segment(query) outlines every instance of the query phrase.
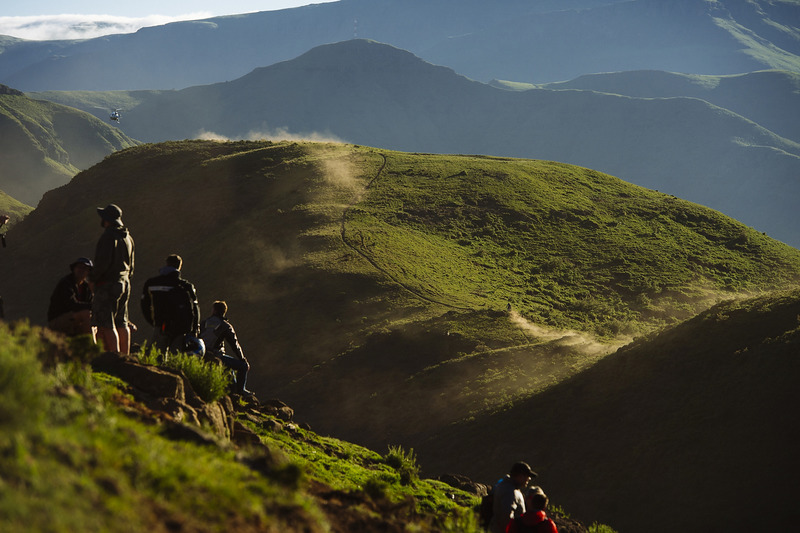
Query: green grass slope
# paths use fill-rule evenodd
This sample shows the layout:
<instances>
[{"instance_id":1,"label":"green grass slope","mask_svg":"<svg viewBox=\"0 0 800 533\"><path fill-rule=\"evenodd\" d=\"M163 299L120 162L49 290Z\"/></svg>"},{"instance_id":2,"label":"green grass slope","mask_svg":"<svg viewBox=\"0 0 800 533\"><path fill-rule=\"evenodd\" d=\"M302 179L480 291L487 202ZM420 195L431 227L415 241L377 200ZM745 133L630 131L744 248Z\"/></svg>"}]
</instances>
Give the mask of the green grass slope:
<instances>
[{"instance_id":1,"label":"green grass slope","mask_svg":"<svg viewBox=\"0 0 800 533\"><path fill-rule=\"evenodd\" d=\"M92 255L100 231L95 207L117 202L138 246L130 316L141 328L135 339L142 342L150 336L136 304L145 280L155 274L169 252L184 256L183 275L196 284L204 316L214 299L225 299L253 373L248 385L263 397L279 396L316 429L379 449L395 443L412 448L452 423L483 417L549 389L586 370L629 339L688 319L721 299L794 286L800 277L800 253L715 211L584 168L544 161L405 153L344 144L186 141L140 146L115 153L44 198L36 210L11 231L7 272L0 285L8 317L42 321L51 289L76 256ZM499 453L485 461L486 468L501 473L518 456ZM435 475L444 463L433 461L424 464Z\"/></svg>"},{"instance_id":2,"label":"green grass slope","mask_svg":"<svg viewBox=\"0 0 800 533\"><path fill-rule=\"evenodd\" d=\"M118 130L81 111L45 101L34 100L17 91L0 85L0 134L4 138L0 150L0 175L2 179L1 187L10 195L30 205L35 205L46 191L67 183L79 170L87 168L113 151L134 145L134 141Z\"/></svg>"},{"instance_id":3,"label":"green grass slope","mask_svg":"<svg viewBox=\"0 0 800 533\"><path fill-rule=\"evenodd\" d=\"M4 192L0 190L0 214L10 215L11 219L8 223L9 227L28 215L34 208L25 204L13 198Z\"/></svg>"},{"instance_id":4,"label":"green grass slope","mask_svg":"<svg viewBox=\"0 0 800 533\"><path fill-rule=\"evenodd\" d=\"M316 533L365 533L378 530L395 533L407 531L468 533L479 531L473 510L477 497L434 480L420 480L413 451L389 450L384 455L340 440L324 437L236 403L236 423L250 427L252 441L234 443L205 434L204 443L176 435L181 423L166 412L154 411L121 379L95 372L84 362L95 356L82 339L71 343L59 336L23 324L0 324L0 329L0 469L3 473L0 506L2 532L97 531ZM209 431L209 427L184 429L184 435Z\"/></svg>"},{"instance_id":5,"label":"green grass slope","mask_svg":"<svg viewBox=\"0 0 800 533\"><path fill-rule=\"evenodd\" d=\"M786 531L795 529L800 516L796 503L800 490L795 474L800 466L795 446L800 430L794 411L800 400L797 384L800 365L800 292L793 290L741 301L722 303L681 324L626 346L586 371L536 396L508 405L505 411L450 428L422 447L422 460L449 465L469 459L471 475L479 479L496 475L488 466L505 456L529 457L556 497L575 512L609 521L622 531L672 531L682 523L687 530ZM497 437L487 443L484 434Z\"/></svg>"}]
</instances>

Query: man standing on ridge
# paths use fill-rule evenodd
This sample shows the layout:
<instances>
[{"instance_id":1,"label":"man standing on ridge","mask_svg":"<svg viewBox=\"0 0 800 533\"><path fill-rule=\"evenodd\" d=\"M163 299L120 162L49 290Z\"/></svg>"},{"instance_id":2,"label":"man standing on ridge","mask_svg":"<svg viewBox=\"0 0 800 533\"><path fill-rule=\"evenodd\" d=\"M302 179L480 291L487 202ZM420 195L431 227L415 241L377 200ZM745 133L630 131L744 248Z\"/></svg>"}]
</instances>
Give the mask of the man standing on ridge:
<instances>
[{"instance_id":1,"label":"man standing on ridge","mask_svg":"<svg viewBox=\"0 0 800 533\"><path fill-rule=\"evenodd\" d=\"M122 211L116 204L110 204L104 208L96 208L104 230L97 244L93 269L90 275L90 281L95 285L92 309L92 324L98 327L97 334L106 350L127 354L130 350L130 330L134 326L128 322L128 305L131 288L130 280L134 270L134 242L130 233L121 220Z\"/></svg>"},{"instance_id":2,"label":"man standing on ridge","mask_svg":"<svg viewBox=\"0 0 800 533\"><path fill-rule=\"evenodd\" d=\"M226 320L227 304L223 301L214 301L212 309L212 315L203 321L200 326L200 337L206 345L206 356L217 358L227 367L232 369L235 373L235 392L244 395L252 395L253 393L246 389L246 381L250 365L244 356L233 326ZM236 357L227 356L224 349L227 342Z\"/></svg>"},{"instance_id":3,"label":"man standing on ridge","mask_svg":"<svg viewBox=\"0 0 800 533\"><path fill-rule=\"evenodd\" d=\"M145 281L141 299L141 308L145 318L154 328L152 340L156 348L164 352L170 351L175 353L184 351L186 335L191 335L196 337L199 333L199 319L200 313L195 288L192 283L181 277L182 258L176 254L171 254L166 259L166 265L159 270L159 275Z\"/></svg>"}]
</instances>

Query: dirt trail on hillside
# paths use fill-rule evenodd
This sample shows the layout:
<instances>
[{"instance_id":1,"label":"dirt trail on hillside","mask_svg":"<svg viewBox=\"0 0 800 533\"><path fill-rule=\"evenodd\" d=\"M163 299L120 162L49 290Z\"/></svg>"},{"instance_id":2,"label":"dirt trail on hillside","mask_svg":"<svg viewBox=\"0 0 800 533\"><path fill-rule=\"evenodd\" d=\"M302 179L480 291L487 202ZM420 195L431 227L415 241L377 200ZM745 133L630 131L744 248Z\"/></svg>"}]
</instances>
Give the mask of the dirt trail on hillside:
<instances>
[{"instance_id":1,"label":"dirt trail on hillside","mask_svg":"<svg viewBox=\"0 0 800 533\"><path fill-rule=\"evenodd\" d=\"M342 215L340 236L344 245L349 248L372 265L375 269L391 280L399 286L416 297L427 302L447 307L452 309L467 310L473 309L472 307L455 305L455 304L442 301L426 295L404 283L382 267L372 258L356 243L348 242L346 226L347 216L351 209L360 201L360 197L358 197L346 207ZM369 190L382 174L388 163L388 158L384 153L379 154L383 159L383 163L375 175L370 180L365 187L365 191ZM355 235L359 235L358 231Z\"/></svg>"}]
</instances>

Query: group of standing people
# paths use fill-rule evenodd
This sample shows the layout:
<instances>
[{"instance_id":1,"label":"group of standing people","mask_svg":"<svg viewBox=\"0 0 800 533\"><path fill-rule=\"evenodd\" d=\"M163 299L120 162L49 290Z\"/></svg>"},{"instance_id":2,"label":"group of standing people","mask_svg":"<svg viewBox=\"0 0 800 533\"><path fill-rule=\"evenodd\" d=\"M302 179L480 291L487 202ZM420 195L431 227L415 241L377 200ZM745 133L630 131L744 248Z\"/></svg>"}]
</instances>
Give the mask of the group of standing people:
<instances>
[{"instance_id":1,"label":"group of standing people","mask_svg":"<svg viewBox=\"0 0 800 533\"><path fill-rule=\"evenodd\" d=\"M492 488L491 513L488 529L489 533L557 533L557 528L552 519L548 518L545 511L549 502L548 498L542 489L538 486L528 487L528 483L538 476L525 461L513 464L508 474L499 480Z\"/></svg>"},{"instance_id":2,"label":"group of standing people","mask_svg":"<svg viewBox=\"0 0 800 533\"><path fill-rule=\"evenodd\" d=\"M131 279L134 271L135 247L131 234L122 221L122 210L113 203L103 208L97 208L103 232L97 244L94 261L85 257L79 258L70 265L70 273L59 280L52 294L48 311L48 324L50 328L68 335L91 334L97 343L102 342L105 350L129 354L131 334L138 329L129 319L128 308L131 292ZM164 353L190 352L221 363L232 370L235 376L235 393L252 395L245 387L249 365L243 353L234 329L226 317L227 305L224 301L213 302L211 317L201 321L195 286L181 276L182 258L176 254L170 254L158 275L146 280L141 299L141 308L147 322L153 327L152 344ZM232 355L226 354L226 344L231 350Z\"/></svg>"}]
</instances>

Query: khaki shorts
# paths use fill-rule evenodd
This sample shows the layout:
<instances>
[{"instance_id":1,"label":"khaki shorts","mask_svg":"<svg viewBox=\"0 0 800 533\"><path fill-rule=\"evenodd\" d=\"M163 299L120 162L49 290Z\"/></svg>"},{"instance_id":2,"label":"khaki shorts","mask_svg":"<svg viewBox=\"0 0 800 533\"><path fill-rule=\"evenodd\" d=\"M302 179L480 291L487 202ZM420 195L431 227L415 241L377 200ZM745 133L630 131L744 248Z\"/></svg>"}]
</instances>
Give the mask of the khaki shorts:
<instances>
[{"instance_id":1,"label":"khaki shorts","mask_svg":"<svg viewBox=\"0 0 800 533\"><path fill-rule=\"evenodd\" d=\"M121 281L99 284L95 288L94 296L92 304L92 325L109 329L123 329L128 327L128 305L130 297L131 288L129 280L119 280Z\"/></svg>"}]
</instances>

